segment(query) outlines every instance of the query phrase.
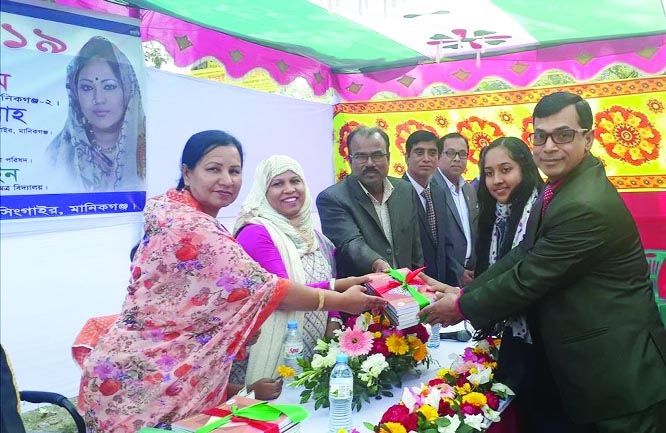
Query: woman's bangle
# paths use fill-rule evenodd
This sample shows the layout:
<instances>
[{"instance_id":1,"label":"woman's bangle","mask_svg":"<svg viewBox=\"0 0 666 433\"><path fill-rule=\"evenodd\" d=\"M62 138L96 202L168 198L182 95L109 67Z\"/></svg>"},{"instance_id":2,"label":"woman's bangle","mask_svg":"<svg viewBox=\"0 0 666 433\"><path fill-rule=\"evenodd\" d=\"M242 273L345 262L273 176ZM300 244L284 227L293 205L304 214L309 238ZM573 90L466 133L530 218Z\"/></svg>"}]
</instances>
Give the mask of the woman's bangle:
<instances>
[{"instance_id":1,"label":"woman's bangle","mask_svg":"<svg viewBox=\"0 0 666 433\"><path fill-rule=\"evenodd\" d=\"M325 300L325 292L322 290L317 290L318 295L319 299L318 307L317 307L316 311L320 311L323 309Z\"/></svg>"},{"instance_id":2,"label":"woman's bangle","mask_svg":"<svg viewBox=\"0 0 666 433\"><path fill-rule=\"evenodd\" d=\"M341 327L343 326L343 322L341 318L337 317L329 317L328 320L328 322L334 323L338 323Z\"/></svg>"},{"instance_id":3,"label":"woman's bangle","mask_svg":"<svg viewBox=\"0 0 666 433\"><path fill-rule=\"evenodd\" d=\"M335 283L336 279L334 278L333 278L329 280L329 290L334 291L335 291Z\"/></svg>"}]
</instances>

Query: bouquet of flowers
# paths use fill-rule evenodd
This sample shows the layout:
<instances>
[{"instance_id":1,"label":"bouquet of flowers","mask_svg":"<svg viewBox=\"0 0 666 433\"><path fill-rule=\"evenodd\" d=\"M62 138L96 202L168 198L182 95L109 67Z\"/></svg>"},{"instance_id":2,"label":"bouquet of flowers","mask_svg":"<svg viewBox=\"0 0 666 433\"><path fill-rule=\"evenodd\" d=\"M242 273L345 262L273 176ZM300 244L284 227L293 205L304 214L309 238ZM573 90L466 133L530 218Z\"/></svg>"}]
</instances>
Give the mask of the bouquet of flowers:
<instances>
[{"instance_id":1,"label":"bouquet of flowers","mask_svg":"<svg viewBox=\"0 0 666 433\"><path fill-rule=\"evenodd\" d=\"M420 387L409 388L405 389L400 403L391 407L385 412L377 426L365 422L366 427L377 433L467 433L475 431L485 431L492 422L500 421L500 412L514 394L506 385L494 381L493 377L500 340L489 338L478 342L474 347L466 348L463 355L451 355L454 359L450 367L440 370L435 378Z\"/></svg>"},{"instance_id":2,"label":"bouquet of flowers","mask_svg":"<svg viewBox=\"0 0 666 433\"><path fill-rule=\"evenodd\" d=\"M336 338L319 340L314 349L314 354L312 360L298 360L303 370L289 386L294 387L304 385L304 389L301 393L301 403L306 403L311 397L315 402L315 409L328 406L329 378L339 352L347 353L349 359L349 364L354 376L353 407L360 411L363 401L368 402L370 398L393 397L391 390L394 386L401 387L401 376L408 371L419 373L417 366L424 364L429 367L431 360L425 345L430 334L422 324L398 331L384 316L365 313L357 317L350 319L344 328L336 333Z\"/></svg>"}]
</instances>

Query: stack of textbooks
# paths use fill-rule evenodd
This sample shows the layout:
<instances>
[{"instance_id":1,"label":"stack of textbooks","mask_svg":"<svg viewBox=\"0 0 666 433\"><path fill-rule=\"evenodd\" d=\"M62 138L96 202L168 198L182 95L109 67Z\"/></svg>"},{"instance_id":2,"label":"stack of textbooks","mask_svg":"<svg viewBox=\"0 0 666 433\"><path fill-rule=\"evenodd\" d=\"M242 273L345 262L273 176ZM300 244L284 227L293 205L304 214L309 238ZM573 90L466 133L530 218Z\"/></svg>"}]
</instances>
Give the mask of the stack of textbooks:
<instances>
[{"instance_id":1,"label":"stack of textbooks","mask_svg":"<svg viewBox=\"0 0 666 433\"><path fill-rule=\"evenodd\" d=\"M420 310L417 302L412 296L407 289L403 288L395 279L385 273L376 273L370 275L370 280L365 284L368 294L379 296L387 300L388 304L384 312L393 325L398 329L404 329L415 325L419 323L419 318L417 315ZM428 286L421 280L417 278L408 284L418 291L431 303L436 300L435 292L428 291ZM408 268L397 269L401 274L406 275L410 272ZM394 285L398 287L389 288Z\"/></svg>"},{"instance_id":2,"label":"stack of textbooks","mask_svg":"<svg viewBox=\"0 0 666 433\"><path fill-rule=\"evenodd\" d=\"M173 432L194 432L221 419L222 417L202 413L173 423L171 427ZM252 421L247 422L239 421L235 419L225 424L210 431L210 433L259 433L264 432L267 430L252 426ZM276 427L268 431L283 433L300 433L300 423L295 423L283 414L277 421L267 421L261 423L268 424L272 424ZM265 404L265 402L245 397L236 396L217 408L230 411L232 406L242 408L258 404Z\"/></svg>"}]
</instances>

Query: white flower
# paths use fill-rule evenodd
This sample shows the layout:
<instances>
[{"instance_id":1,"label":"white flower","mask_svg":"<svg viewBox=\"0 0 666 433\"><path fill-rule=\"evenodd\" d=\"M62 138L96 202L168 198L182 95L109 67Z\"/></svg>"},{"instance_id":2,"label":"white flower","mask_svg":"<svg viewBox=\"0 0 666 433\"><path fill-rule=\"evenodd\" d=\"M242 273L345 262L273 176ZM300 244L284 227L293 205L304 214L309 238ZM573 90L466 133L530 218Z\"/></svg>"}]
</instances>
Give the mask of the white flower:
<instances>
[{"instance_id":1,"label":"white flower","mask_svg":"<svg viewBox=\"0 0 666 433\"><path fill-rule=\"evenodd\" d=\"M441 398L441 390L438 388L430 388L430 392L429 393L425 399L424 404L427 404L436 409L439 407L439 403Z\"/></svg>"},{"instance_id":2,"label":"white flower","mask_svg":"<svg viewBox=\"0 0 666 433\"><path fill-rule=\"evenodd\" d=\"M362 329L363 331L367 331L368 327L369 326L367 322L364 314L360 314L356 319L355 323L353 327L355 329Z\"/></svg>"},{"instance_id":3,"label":"white flower","mask_svg":"<svg viewBox=\"0 0 666 433\"><path fill-rule=\"evenodd\" d=\"M454 415L455 416L448 416L442 417L447 419L451 422L450 423L449 425L444 427L439 427L438 425L438 433L455 433L459 426L460 426L461 422L458 416Z\"/></svg>"},{"instance_id":4,"label":"white flower","mask_svg":"<svg viewBox=\"0 0 666 433\"><path fill-rule=\"evenodd\" d=\"M488 341L484 339L484 340L479 341L476 345L476 347L477 347L484 352L488 352L490 349L490 345Z\"/></svg>"},{"instance_id":5,"label":"white flower","mask_svg":"<svg viewBox=\"0 0 666 433\"><path fill-rule=\"evenodd\" d=\"M491 390L492 391L500 395L501 396L506 395L510 395L512 396L516 394L507 386L501 383L497 382L492 385Z\"/></svg>"},{"instance_id":6,"label":"white flower","mask_svg":"<svg viewBox=\"0 0 666 433\"><path fill-rule=\"evenodd\" d=\"M323 368L326 364L326 358L322 356L319 354L314 354L311 363L311 367L314 369L319 369Z\"/></svg>"},{"instance_id":7,"label":"white flower","mask_svg":"<svg viewBox=\"0 0 666 433\"><path fill-rule=\"evenodd\" d=\"M332 341L329 346L328 352L326 356L322 358L324 359L323 364L324 367L330 367L334 366L336 362L336 358L339 352L339 347L337 343Z\"/></svg>"},{"instance_id":8,"label":"white flower","mask_svg":"<svg viewBox=\"0 0 666 433\"><path fill-rule=\"evenodd\" d=\"M361 370L367 373L376 378L387 368L390 367L384 356L380 353L369 356L361 365Z\"/></svg>"},{"instance_id":9,"label":"white flower","mask_svg":"<svg viewBox=\"0 0 666 433\"><path fill-rule=\"evenodd\" d=\"M405 387L403 393L401 400L404 405L408 408L410 413L413 412L415 406L417 402L417 397L420 396L421 391L422 387L415 387L409 388Z\"/></svg>"},{"instance_id":10,"label":"white flower","mask_svg":"<svg viewBox=\"0 0 666 433\"><path fill-rule=\"evenodd\" d=\"M319 352L325 352L328 350L329 344L324 341L320 339L318 339L315 348L314 346L314 351Z\"/></svg>"},{"instance_id":11,"label":"white flower","mask_svg":"<svg viewBox=\"0 0 666 433\"><path fill-rule=\"evenodd\" d=\"M477 373L470 374L468 377L468 381L474 385L478 385L487 383L490 381L490 377L492 373L492 369L480 366Z\"/></svg>"},{"instance_id":12,"label":"white flower","mask_svg":"<svg viewBox=\"0 0 666 433\"><path fill-rule=\"evenodd\" d=\"M500 413L492 409L487 405L485 405L482 409L484 415L488 420L492 422L496 422L500 420Z\"/></svg>"},{"instance_id":13,"label":"white flower","mask_svg":"<svg viewBox=\"0 0 666 433\"><path fill-rule=\"evenodd\" d=\"M469 426L475 429L475 430L482 431L483 428L484 416L483 414L478 414L476 415L465 415L464 418L464 423Z\"/></svg>"}]
</instances>

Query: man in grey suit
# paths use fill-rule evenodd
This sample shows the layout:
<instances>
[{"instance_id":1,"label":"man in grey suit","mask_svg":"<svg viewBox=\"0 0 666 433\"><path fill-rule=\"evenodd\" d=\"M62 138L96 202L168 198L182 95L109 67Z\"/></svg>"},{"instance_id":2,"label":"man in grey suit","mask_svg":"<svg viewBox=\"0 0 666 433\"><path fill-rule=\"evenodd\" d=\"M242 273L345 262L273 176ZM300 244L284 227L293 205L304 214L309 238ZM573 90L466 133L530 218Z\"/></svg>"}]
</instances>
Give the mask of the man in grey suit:
<instances>
[{"instance_id":1,"label":"man in grey suit","mask_svg":"<svg viewBox=\"0 0 666 433\"><path fill-rule=\"evenodd\" d=\"M460 283L453 261L449 256L453 254L453 246L447 234L446 216L448 212L445 190L431 180L436 169L442 152L442 146L437 137L431 131L419 130L411 134L406 141L406 155L407 171L403 178L411 183L421 202L422 206L417 206L421 244L423 248L424 263L426 267L425 273L435 279L457 287Z\"/></svg>"},{"instance_id":2,"label":"man in grey suit","mask_svg":"<svg viewBox=\"0 0 666 433\"><path fill-rule=\"evenodd\" d=\"M476 190L463 179L462 174L466 167L469 150L468 139L455 131L444 136L440 140L442 147L442 155L439 162L439 167L433 177L433 182L444 188L446 195L449 210L446 223L450 225L449 233L454 247L453 261L462 287L468 284L474 279L474 246L477 235L478 206Z\"/></svg>"},{"instance_id":3,"label":"man in grey suit","mask_svg":"<svg viewBox=\"0 0 666 433\"><path fill-rule=\"evenodd\" d=\"M326 189L319 194L316 202L323 232L336 246L336 263L339 278L385 271L392 267L396 268L405 267L414 269L424 265L416 212L419 199L411 186L404 180L387 176L389 165L389 139L386 133L378 128L359 127L349 134L347 141L352 173L337 184Z\"/></svg>"}]
</instances>

